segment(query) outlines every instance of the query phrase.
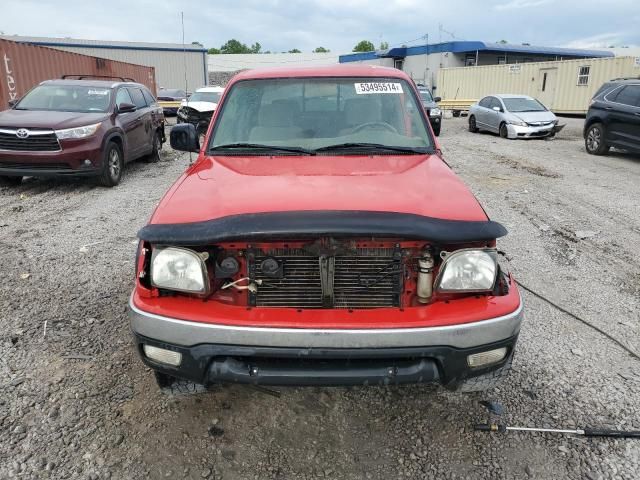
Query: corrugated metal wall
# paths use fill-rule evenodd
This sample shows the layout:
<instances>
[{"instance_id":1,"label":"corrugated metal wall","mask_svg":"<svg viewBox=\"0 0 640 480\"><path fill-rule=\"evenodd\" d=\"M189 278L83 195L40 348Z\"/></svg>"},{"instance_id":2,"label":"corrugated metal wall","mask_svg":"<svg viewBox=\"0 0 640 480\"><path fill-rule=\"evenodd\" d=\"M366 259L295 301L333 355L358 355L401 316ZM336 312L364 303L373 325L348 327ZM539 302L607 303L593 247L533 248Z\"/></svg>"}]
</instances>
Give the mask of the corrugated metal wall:
<instances>
[{"instance_id":1,"label":"corrugated metal wall","mask_svg":"<svg viewBox=\"0 0 640 480\"><path fill-rule=\"evenodd\" d=\"M149 87L151 91L155 93L155 73L153 67L137 65L72 53L0 39L0 110L5 109L9 100L20 98L30 89L42 81L50 79L58 79L65 75L83 74L126 77L131 78Z\"/></svg>"},{"instance_id":2,"label":"corrugated metal wall","mask_svg":"<svg viewBox=\"0 0 640 480\"><path fill-rule=\"evenodd\" d=\"M112 49L106 48L76 46L52 46L51 48L104 58L155 67L157 83L157 87L185 89L185 66L186 68L186 82L188 91L193 91L207 84L207 68L205 52L190 52L144 49L137 50L132 48L116 48Z\"/></svg>"},{"instance_id":3,"label":"corrugated metal wall","mask_svg":"<svg viewBox=\"0 0 640 480\"><path fill-rule=\"evenodd\" d=\"M525 94L537 98L555 113L584 114L588 109L590 100L600 86L610 79L624 77L640 77L640 60L634 57L603 58L531 63L440 69L438 79L438 93L444 100L463 99L478 99L491 94ZM578 86L578 76L581 67L589 67L588 84Z\"/></svg>"}]
</instances>

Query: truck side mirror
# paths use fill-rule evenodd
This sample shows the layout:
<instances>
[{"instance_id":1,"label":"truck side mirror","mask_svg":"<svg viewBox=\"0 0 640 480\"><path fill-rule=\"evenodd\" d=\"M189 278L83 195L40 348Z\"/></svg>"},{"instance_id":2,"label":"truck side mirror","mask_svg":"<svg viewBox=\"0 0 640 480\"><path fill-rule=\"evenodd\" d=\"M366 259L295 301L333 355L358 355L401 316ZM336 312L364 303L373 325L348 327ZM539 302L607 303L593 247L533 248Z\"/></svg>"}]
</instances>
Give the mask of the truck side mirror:
<instances>
[{"instance_id":1,"label":"truck side mirror","mask_svg":"<svg viewBox=\"0 0 640 480\"><path fill-rule=\"evenodd\" d=\"M195 126L189 123L176 124L171 130L170 135L170 145L174 150L190 152L199 152L200 148L199 142Z\"/></svg>"}]
</instances>

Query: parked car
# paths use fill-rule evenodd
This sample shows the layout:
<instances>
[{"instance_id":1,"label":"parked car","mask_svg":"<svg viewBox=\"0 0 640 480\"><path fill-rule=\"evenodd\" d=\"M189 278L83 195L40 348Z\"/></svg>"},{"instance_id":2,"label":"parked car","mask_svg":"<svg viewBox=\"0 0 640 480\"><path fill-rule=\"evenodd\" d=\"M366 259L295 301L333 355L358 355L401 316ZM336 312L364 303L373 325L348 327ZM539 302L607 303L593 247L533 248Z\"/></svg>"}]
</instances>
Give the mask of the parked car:
<instances>
[{"instance_id":1,"label":"parked car","mask_svg":"<svg viewBox=\"0 0 640 480\"><path fill-rule=\"evenodd\" d=\"M178 110L183 100L186 100L187 96L187 92L185 90L160 88L158 91L158 102L163 109L163 113L167 116L173 116L177 115Z\"/></svg>"},{"instance_id":2,"label":"parked car","mask_svg":"<svg viewBox=\"0 0 640 480\"><path fill-rule=\"evenodd\" d=\"M121 179L125 163L141 157L156 161L165 138L164 133L164 116L151 92L143 85L131 82L95 80L49 80L42 83L31 90L8 110L0 112L0 178L5 183L19 184L24 176L82 175L98 177L102 184L109 187L117 185Z\"/></svg>"},{"instance_id":3,"label":"parked car","mask_svg":"<svg viewBox=\"0 0 640 480\"><path fill-rule=\"evenodd\" d=\"M421 98L422 105L426 111L430 121L433 131L436 136L439 136L441 131L442 117L442 112L438 105L441 100L441 97L433 97L430 90L428 88L418 87L419 94Z\"/></svg>"},{"instance_id":4,"label":"parked car","mask_svg":"<svg viewBox=\"0 0 640 480\"><path fill-rule=\"evenodd\" d=\"M608 153L610 146L634 152L640 152L640 78L634 79L620 79L605 83L593 97L586 117L584 129L585 146L588 153L598 155Z\"/></svg>"},{"instance_id":5,"label":"parked car","mask_svg":"<svg viewBox=\"0 0 640 480\"><path fill-rule=\"evenodd\" d=\"M340 65L314 68L254 70L237 74L227 88L204 143L200 146L193 124L175 125L170 136L173 149L200 153L195 163L181 176L162 199L147 226L140 231L135 286L130 302L130 323L139 354L165 390L197 389L220 382L273 385L357 385L437 382L451 389L474 391L490 388L509 371L522 319L523 306L514 278L497 263L496 239L506 234L505 227L489 219L479 202L442 159L437 139L433 136L417 90L404 72L391 68Z\"/></svg>"},{"instance_id":6,"label":"parked car","mask_svg":"<svg viewBox=\"0 0 640 480\"><path fill-rule=\"evenodd\" d=\"M202 141L207 130L212 116L224 91L224 87L214 86L201 88L197 90L187 99L182 101L177 113L177 123L191 123L196 127L196 131Z\"/></svg>"},{"instance_id":7,"label":"parked car","mask_svg":"<svg viewBox=\"0 0 640 480\"><path fill-rule=\"evenodd\" d=\"M507 95L503 94L486 96L477 103L470 107L468 120L469 131L476 132L483 130L498 133L503 138L515 139L520 138L547 137L553 136L565 126L559 125L557 117L540 102L532 97L521 95Z\"/></svg>"}]
</instances>

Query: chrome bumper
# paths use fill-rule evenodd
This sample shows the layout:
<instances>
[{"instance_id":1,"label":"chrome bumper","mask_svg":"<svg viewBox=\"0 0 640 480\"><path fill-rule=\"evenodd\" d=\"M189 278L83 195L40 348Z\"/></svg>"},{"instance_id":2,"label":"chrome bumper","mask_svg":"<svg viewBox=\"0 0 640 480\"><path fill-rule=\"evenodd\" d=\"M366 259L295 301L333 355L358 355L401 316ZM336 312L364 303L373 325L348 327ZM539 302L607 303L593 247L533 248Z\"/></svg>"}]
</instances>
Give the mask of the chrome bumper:
<instances>
[{"instance_id":1,"label":"chrome bumper","mask_svg":"<svg viewBox=\"0 0 640 480\"><path fill-rule=\"evenodd\" d=\"M326 348L390 348L436 346L448 346L456 348L466 348L488 344L509 338L518 334L523 318L522 300L517 310L507 315L490 319L458 325L434 327L388 329L311 329L248 327L200 323L170 318L144 312L136 307L130 301L129 309L130 325L134 333L155 340L181 346L191 346L199 344L214 344L265 347Z\"/></svg>"}]
</instances>

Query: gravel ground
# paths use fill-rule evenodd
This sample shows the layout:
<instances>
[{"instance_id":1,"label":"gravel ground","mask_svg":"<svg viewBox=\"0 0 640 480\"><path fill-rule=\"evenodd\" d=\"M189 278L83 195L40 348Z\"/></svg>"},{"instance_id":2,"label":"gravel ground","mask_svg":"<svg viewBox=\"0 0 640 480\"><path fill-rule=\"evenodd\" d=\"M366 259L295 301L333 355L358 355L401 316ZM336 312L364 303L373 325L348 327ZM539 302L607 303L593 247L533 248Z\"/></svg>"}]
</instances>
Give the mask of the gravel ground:
<instances>
[{"instance_id":1,"label":"gravel ground","mask_svg":"<svg viewBox=\"0 0 640 480\"><path fill-rule=\"evenodd\" d=\"M331 478L350 479L427 478L548 479L637 479L640 473L640 443L628 440L589 439L535 434L490 435L472 432L471 424L486 421L487 415L477 401L487 399L501 402L505 408L504 421L515 425L572 427L590 425L640 429L640 362L605 337L526 292L527 319L522 331L512 374L500 388L484 395L459 395L435 387L278 389L280 397L242 386L226 387L212 393L182 398L163 397L132 349L125 308L132 283L135 236L164 192L189 163L188 155L176 155L165 147L160 164L131 164L120 187L106 190L81 180L28 180L18 188L0 187L0 244L4 277L0 287L0 478L161 478L288 479ZM498 244L506 252L518 279L611 334L636 352L640 352L640 158L619 153L601 158L586 155L580 136L581 120L567 119L568 127L554 140L511 141L466 131L466 119L445 119L441 140L447 161L468 183L493 218L504 223L511 233Z\"/></svg>"}]
</instances>

